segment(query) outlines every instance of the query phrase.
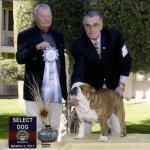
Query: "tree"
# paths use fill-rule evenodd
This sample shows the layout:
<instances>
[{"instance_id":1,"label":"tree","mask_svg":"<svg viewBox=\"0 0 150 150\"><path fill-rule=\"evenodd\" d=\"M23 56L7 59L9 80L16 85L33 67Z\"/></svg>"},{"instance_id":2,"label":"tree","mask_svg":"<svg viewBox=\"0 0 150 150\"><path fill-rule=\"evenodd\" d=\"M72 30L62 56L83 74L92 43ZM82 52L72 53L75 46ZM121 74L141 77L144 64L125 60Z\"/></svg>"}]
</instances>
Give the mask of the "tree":
<instances>
[{"instance_id":1,"label":"tree","mask_svg":"<svg viewBox=\"0 0 150 150\"><path fill-rule=\"evenodd\" d=\"M33 17L32 12L36 4L45 3L51 4L49 5L51 6L53 13L53 23L54 21L53 28L62 33L64 35L65 43L65 47L68 49L70 49L71 45L73 39L79 35L81 27L82 21L82 17L85 11L87 11L89 7L89 0L45 0L39 0L35 1L33 0L29 0L27 1L21 1L18 3L17 1L17 5L18 5L16 14L17 14L16 20L17 32L19 32L23 30L32 26L33 22ZM68 55L70 56L70 55L67 50Z\"/></svg>"},{"instance_id":2,"label":"tree","mask_svg":"<svg viewBox=\"0 0 150 150\"><path fill-rule=\"evenodd\" d=\"M91 7L101 12L104 17L104 21L106 26L111 26L120 29L123 33L128 47L131 51L133 56L133 60L132 71L135 72L140 71L144 71L149 72L150 70L150 30L149 26L150 18L150 5L149 1L145 0L128 0L124 1L112 0L96 0L94 1L86 0L38 0L36 1L32 0L26 1L20 1L18 5L17 18L16 23L17 21L17 30L20 31L29 27L32 26L33 20L32 12L34 7L37 3L47 3L51 6L53 13L53 23L54 21L53 27L62 33L64 35L66 48L69 50L73 39L79 35L80 33L82 22L82 17L85 12L90 9L91 6L89 6L90 2L95 2L95 6Z\"/></svg>"},{"instance_id":3,"label":"tree","mask_svg":"<svg viewBox=\"0 0 150 150\"><path fill-rule=\"evenodd\" d=\"M71 49L72 42L81 32L82 21L83 15L89 8L90 0L43 0L38 0L38 4L39 3L47 2L51 7L53 14L53 28L63 34L65 42L66 53L68 54L69 60L69 72L70 74L72 70L73 60L69 50Z\"/></svg>"},{"instance_id":4,"label":"tree","mask_svg":"<svg viewBox=\"0 0 150 150\"><path fill-rule=\"evenodd\" d=\"M94 8L99 11L101 12L104 17L105 25L107 26L111 26L117 28L118 28L122 31L123 31L127 45L131 51L133 56L133 60L132 71L135 72L142 71L149 72L150 70L150 30L149 26L150 18L150 5L149 1L145 0L127 0L123 1L113 0L97 0L95 5Z\"/></svg>"},{"instance_id":5,"label":"tree","mask_svg":"<svg viewBox=\"0 0 150 150\"><path fill-rule=\"evenodd\" d=\"M36 4L36 1L34 0L27 0L23 1L13 0L13 8L14 24L14 45L16 49L17 47L17 37L19 32L28 28L32 26L33 24L33 9Z\"/></svg>"},{"instance_id":6,"label":"tree","mask_svg":"<svg viewBox=\"0 0 150 150\"><path fill-rule=\"evenodd\" d=\"M53 27L58 31L62 33L63 33L65 41L68 42L72 42L73 39L78 36L81 30L82 20L83 15L89 8L89 0L45 0L44 2L47 2L51 6L53 14L53 23L54 21ZM43 0L39 0L39 3L43 3Z\"/></svg>"},{"instance_id":7,"label":"tree","mask_svg":"<svg viewBox=\"0 0 150 150\"><path fill-rule=\"evenodd\" d=\"M18 5L14 7L17 9L16 12L16 20L17 32L19 32L28 28L32 26L33 22L33 8L35 7L36 3L36 2L37 1L33 0L19 1L17 0L15 4Z\"/></svg>"}]
</instances>

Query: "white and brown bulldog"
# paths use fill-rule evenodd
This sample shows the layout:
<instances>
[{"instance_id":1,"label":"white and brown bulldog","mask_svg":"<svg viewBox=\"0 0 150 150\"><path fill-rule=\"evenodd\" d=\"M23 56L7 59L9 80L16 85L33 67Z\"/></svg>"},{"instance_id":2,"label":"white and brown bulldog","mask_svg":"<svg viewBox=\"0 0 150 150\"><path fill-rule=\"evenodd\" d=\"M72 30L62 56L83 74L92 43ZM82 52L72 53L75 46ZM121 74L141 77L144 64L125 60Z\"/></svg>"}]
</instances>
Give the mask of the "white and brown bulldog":
<instances>
[{"instance_id":1,"label":"white and brown bulldog","mask_svg":"<svg viewBox=\"0 0 150 150\"><path fill-rule=\"evenodd\" d=\"M101 132L100 136L98 140L103 142L108 141L108 137L107 136L109 128L108 123L108 121L110 117L112 114L113 113L117 116L120 124L120 136L122 137L126 135L126 129L124 120L125 118L125 114L123 101L121 97L115 91L106 89L102 89L98 91L88 84L79 82L76 82L72 87L69 93L70 99L76 99L78 100L78 104L76 107L76 111L79 121L79 130L78 134L75 138L79 139L84 138L84 133L85 123L86 121L90 122L97 121L100 123L101 128Z\"/></svg>"}]
</instances>

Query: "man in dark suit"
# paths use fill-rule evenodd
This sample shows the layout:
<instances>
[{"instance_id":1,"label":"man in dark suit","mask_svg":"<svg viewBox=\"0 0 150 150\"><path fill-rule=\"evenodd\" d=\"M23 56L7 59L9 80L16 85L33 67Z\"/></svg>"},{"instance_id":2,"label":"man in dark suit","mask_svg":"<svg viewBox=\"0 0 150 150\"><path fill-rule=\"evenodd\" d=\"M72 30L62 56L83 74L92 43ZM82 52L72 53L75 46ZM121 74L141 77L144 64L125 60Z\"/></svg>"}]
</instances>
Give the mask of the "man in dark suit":
<instances>
[{"instance_id":1,"label":"man in dark suit","mask_svg":"<svg viewBox=\"0 0 150 150\"><path fill-rule=\"evenodd\" d=\"M129 75L130 70L131 66L131 57L130 53L126 47L124 39L122 35L118 30L114 29L107 28L103 28L103 19L101 15L97 12L93 11L90 11L84 16L83 21L83 28L84 26L83 34L77 39L73 45L72 51L73 57L74 55L75 62L71 79L71 85L72 85L76 82L84 82L89 84L95 88L100 89L104 86L110 89L115 89L117 93L123 96L123 92L125 87L125 84ZM79 101L75 100L68 100L68 103L71 103L77 105Z\"/></svg>"},{"instance_id":2,"label":"man in dark suit","mask_svg":"<svg viewBox=\"0 0 150 150\"><path fill-rule=\"evenodd\" d=\"M52 127L57 129L59 128L59 124L62 107L61 102L61 95L65 100L67 96L66 83L65 63L64 52L64 45L62 36L51 28L52 24L52 13L49 5L45 4L41 4L35 7L34 12L35 26L31 28L19 33L18 35L17 48L16 59L19 64L25 64L25 68L24 91L24 99L26 100L27 114L33 116L37 116L37 131L39 131L43 126L42 120L38 116L39 111L34 101L35 98L30 90L31 87L36 83L39 89L41 98L47 101L47 99L51 103L50 107L51 113L50 123ZM45 99L45 90L47 95L51 95L52 97ZM50 46L52 53L46 53ZM51 61L52 58L49 56L56 56L55 60ZM58 97L53 98L54 91ZM48 76L45 72L50 70L52 70L48 72ZM55 84L57 88L54 89ZM48 88L51 90L47 92ZM57 82L57 85L54 83ZM47 61L47 59L51 59Z\"/></svg>"}]
</instances>

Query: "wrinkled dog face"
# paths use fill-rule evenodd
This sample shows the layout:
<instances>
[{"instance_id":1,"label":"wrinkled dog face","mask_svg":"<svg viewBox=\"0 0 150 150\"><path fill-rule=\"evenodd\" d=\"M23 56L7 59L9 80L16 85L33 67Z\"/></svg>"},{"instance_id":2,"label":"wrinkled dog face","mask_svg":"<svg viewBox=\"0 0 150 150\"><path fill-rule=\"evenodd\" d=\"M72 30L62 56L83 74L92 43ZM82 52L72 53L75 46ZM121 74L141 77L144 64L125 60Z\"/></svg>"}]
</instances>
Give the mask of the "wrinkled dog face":
<instances>
[{"instance_id":1,"label":"wrinkled dog face","mask_svg":"<svg viewBox=\"0 0 150 150\"><path fill-rule=\"evenodd\" d=\"M89 95L88 92L89 91L84 88L84 85L78 85L80 86L75 86L71 89L69 93L70 99L76 99L80 102L83 101L87 101L87 95Z\"/></svg>"},{"instance_id":2,"label":"wrinkled dog face","mask_svg":"<svg viewBox=\"0 0 150 150\"><path fill-rule=\"evenodd\" d=\"M69 93L70 99L77 99L81 105L81 103L89 103L90 105L91 106L93 106L90 104L93 104L93 100L95 99L96 90L91 86L88 84L84 83L84 84L78 86L78 85L73 87L70 91ZM90 107L92 108L94 107L92 107Z\"/></svg>"},{"instance_id":3,"label":"wrinkled dog face","mask_svg":"<svg viewBox=\"0 0 150 150\"><path fill-rule=\"evenodd\" d=\"M91 89L93 89L90 85L86 84L82 85L81 84L80 88L82 92L86 97L88 99L88 101L93 93L93 90Z\"/></svg>"},{"instance_id":4,"label":"wrinkled dog face","mask_svg":"<svg viewBox=\"0 0 150 150\"><path fill-rule=\"evenodd\" d=\"M91 86L87 84L83 84L85 85L81 85L80 87L83 94L86 98L87 100L90 104L90 108L93 109L94 109L97 102L96 98L97 100L97 97L96 90Z\"/></svg>"},{"instance_id":5,"label":"wrinkled dog face","mask_svg":"<svg viewBox=\"0 0 150 150\"><path fill-rule=\"evenodd\" d=\"M79 88L75 87L71 89L69 93L70 96L77 96L78 90L78 89Z\"/></svg>"},{"instance_id":6,"label":"wrinkled dog face","mask_svg":"<svg viewBox=\"0 0 150 150\"><path fill-rule=\"evenodd\" d=\"M82 99L84 95L83 95L81 90L80 87L73 87L70 91L69 93L70 99L74 99L81 100Z\"/></svg>"},{"instance_id":7,"label":"wrinkled dog face","mask_svg":"<svg viewBox=\"0 0 150 150\"><path fill-rule=\"evenodd\" d=\"M96 93L94 92L96 92L94 88L87 84L81 84L83 85L76 86L74 87L70 90L69 95L72 99L73 97L78 99L79 96L81 99L81 94L83 96L84 95L88 100L91 96L92 95Z\"/></svg>"}]
</instances>

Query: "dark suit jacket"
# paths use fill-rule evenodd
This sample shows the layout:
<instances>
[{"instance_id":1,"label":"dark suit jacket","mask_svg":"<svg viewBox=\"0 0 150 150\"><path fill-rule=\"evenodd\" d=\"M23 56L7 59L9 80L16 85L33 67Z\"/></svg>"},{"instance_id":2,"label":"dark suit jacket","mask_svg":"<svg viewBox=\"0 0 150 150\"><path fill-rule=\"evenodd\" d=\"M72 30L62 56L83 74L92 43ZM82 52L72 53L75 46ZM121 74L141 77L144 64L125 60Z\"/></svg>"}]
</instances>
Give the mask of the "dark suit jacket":
<instances>
[{"instance_id":1,"label":"dark suit jacket","mask_svg":"<svg viewBox=\"0 0 150 150\"><path fill-rule=\"evenodd\" d=\"M104 82L105 82L108 88L112 88L113 89L117 87L119 81L120 75L127 76L128 76L130 71L131 65L131 56L129 51L125 57L122 56L122 47L123 47L125 43L122 35L118 30L114 29L104 28L101 32L101 59L99 59L98 54L97 56L96 50L91 41L86 35L84 32L73 44L72 53L74 57L75 61L75 62L71 79L71 84L75 83L76 82L83 82L88 83L97 89L101 88Z\"/></svg>"},{"instance_id":2,"label":"dark suit jacket","mask_svg":"<svg viewBox=\"0 0 150 150\"><path fill-rule=\"evenodd\" d=\"M32 100L34 99L29 89L29 86L33 85L35 83L33 80L33 76L36 81L38 85L40 90L41 90L42 82L43 78L44 70L45 63L43 59L43 51L41 50L36 50L36 44L40 43L40 42L44 41L41 35L40 30L37 26L34 27L29 29L18 34L17 47L16 59L19 64L25 64L25 70L24 89L24 99L33 101ZM50 29L49 32L52 36L56 44L58 50L61 67L60 76L60 83L62 91L62 95L65 100L67 97L66 82L65 63L64 52L64 48L63 39L61 35L55 31L54 31Z\"/></svg>"}]
</instances>

